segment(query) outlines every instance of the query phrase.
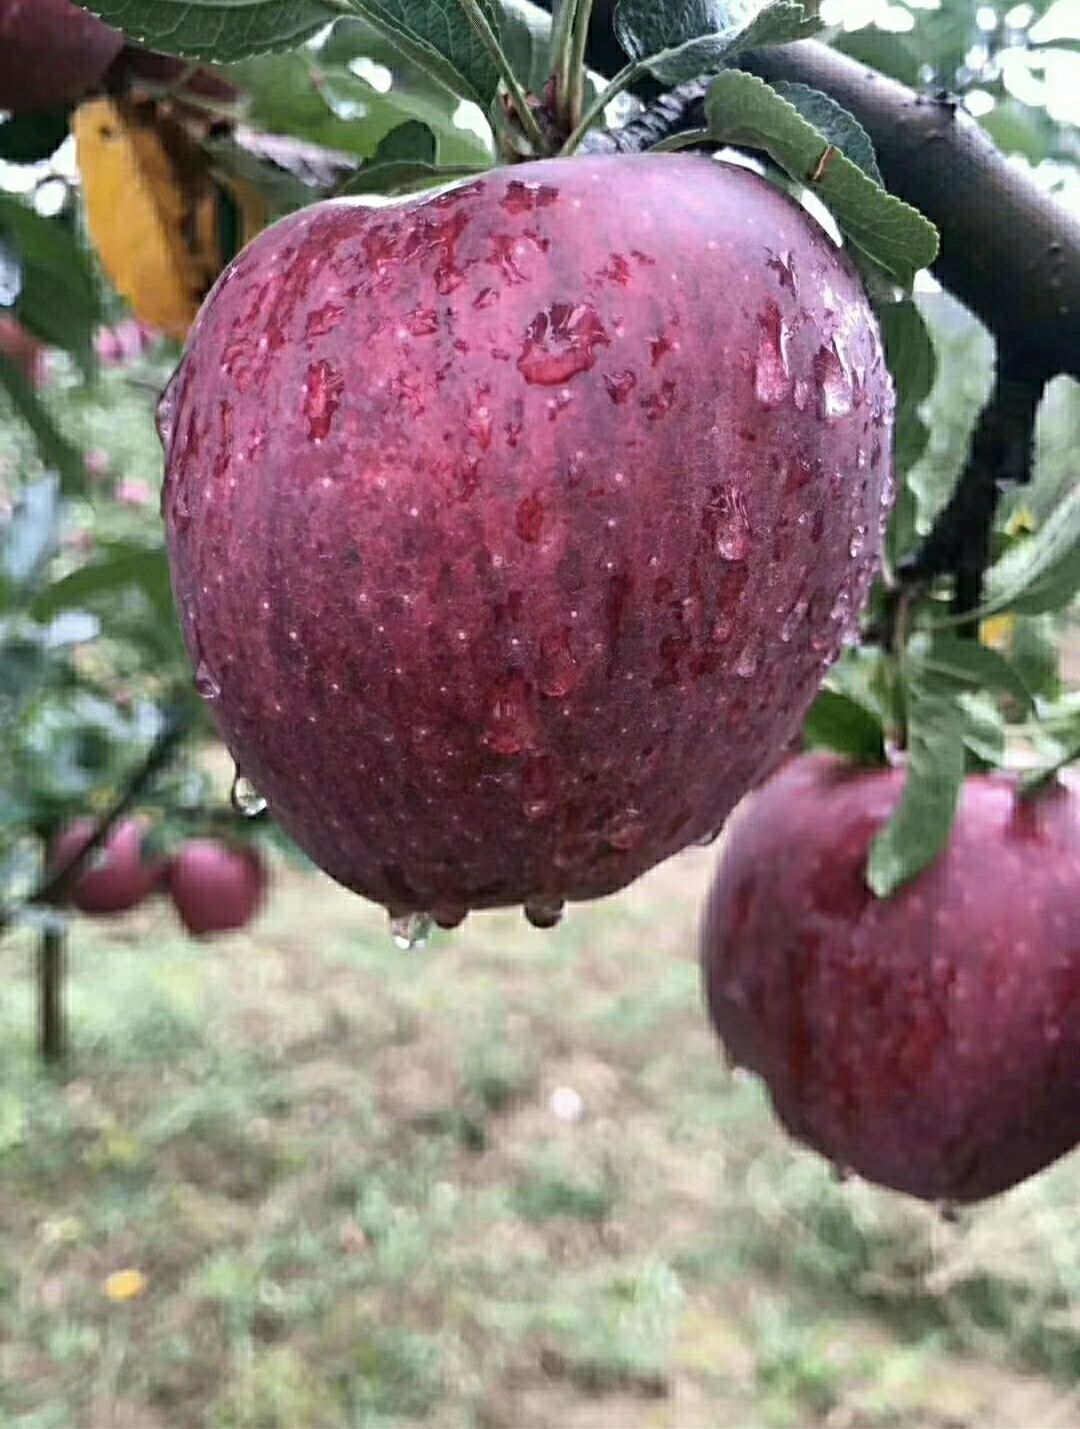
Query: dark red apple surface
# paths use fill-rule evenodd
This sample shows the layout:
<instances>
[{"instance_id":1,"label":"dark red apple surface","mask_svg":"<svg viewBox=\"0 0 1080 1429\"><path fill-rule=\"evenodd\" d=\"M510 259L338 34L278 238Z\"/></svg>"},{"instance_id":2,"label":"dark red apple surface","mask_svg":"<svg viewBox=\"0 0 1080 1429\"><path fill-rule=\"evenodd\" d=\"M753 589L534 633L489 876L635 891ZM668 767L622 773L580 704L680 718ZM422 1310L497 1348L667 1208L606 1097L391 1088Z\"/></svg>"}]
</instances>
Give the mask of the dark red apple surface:
<instances>
[{"instance_id":1,"label":"dark red apple surface","mask_svg":"<svg viewBox=\"0 0 1080 1429\"><path fill-rule=\"evenodd\" d=\"M871 309L853 265L801 208L755 173L697 156L637 156L558 160L501 169L434 197L375 209L344 200L310 207L261 234L224 274L202 311L160 413L168 464L165 509L173 583L196 678L238 763L300 846L338 881L400 913L427 909L451 923L467 908L591 898L612 892L692 841L710 835L789 739L854 620L875 568L889 498L892 391Z\"/></svg>"},{"instance_id":2,"label":"dark red apple surface","mask_svg":"<svg viewBox=\"0 0 1080 1429\"><path fill-rule=\"evenodd\" d=\"M183 845L169 863L168 889L177 912L189 933L200 936L242 929L251 921L262 901L266 882L264 865L255 850L236 848L211 839L192 839Z\"/></svg>"},{"instance_id":3,"label":"dark red apple surface","mask_svg":"<svg viewBox=\"0 0 1080 1429\"><path fill-rule=\"evenodd\" d=\"M831 756L810 755L789 764L732 818L703 926L702 955L709 1010L730 1059L761 1074L788 1131L838 1164L887 1186L930 1200L970 1202L1005 1190L1067 1152L1080 1141L1080 796L1058 784L1026 800L1006 775L969 777L964 787L952 839L934 864L886 900L875 899L863 878L871 839L899 802L903 771L857 769Z\"/></svg>"},{"instance_id":4,"label":"dark red apple surface","mask_svg":"<svg viewBox=\"0 0 1080 1429\"><path fill-rule=\"evenodd\" d=\"M0 0L0 109L18 113L74 102L95 87L124 44L123 36L69 0Z\"/></svg>"},{"instance_id":5,"label":"dark red apple surface","mask_svg":"<svg viewBox=\"0 0 1080 1429\"><path fill-rule=\"evenodd\" d=\"M16 318L0 315L0 352L14 362L30 384L36 388L41 386L45 375L45 352L42 345Z\"/></svg>"},{"instance_id":6,"label":"dark red apple surface","mask_svg":"<svg viewBox=\"0 0 1080 1429\"><path fill-rule=\"evenodd\" d=\"M67 900L81 912L94 915L121 913L135 908L154 892L159 883L163 866L160 860L144 857L142 845L148 828L146 821L137 817L123 820L111 831L100 851L91 856L84 872L80 873ZM50 865L54 868L62 867L88 842L96 827L94 819L77 819L59 834L50 852Z\"/></svg>"}]
</instances>

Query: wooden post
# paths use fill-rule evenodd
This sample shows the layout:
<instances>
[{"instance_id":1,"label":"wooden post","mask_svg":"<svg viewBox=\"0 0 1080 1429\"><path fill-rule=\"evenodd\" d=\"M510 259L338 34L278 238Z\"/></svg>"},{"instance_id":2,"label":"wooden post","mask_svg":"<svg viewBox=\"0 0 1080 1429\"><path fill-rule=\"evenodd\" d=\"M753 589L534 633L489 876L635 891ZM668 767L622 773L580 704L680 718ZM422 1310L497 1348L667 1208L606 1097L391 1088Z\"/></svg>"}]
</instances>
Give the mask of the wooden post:
<instances>
[{"instance_id":1,"label":"wooden post","mask_svg":"<svg viewBox=\"0 0 1080 1429\"><path fill-rule=\"evenodd\" d=\"M38 952L39 1055L44 1063L54 1067L65 1060L68 1050L67 1032L64 999L67 964L67 933L65 927L49 925L41 931Z\"/></svg>"}]
</instances>

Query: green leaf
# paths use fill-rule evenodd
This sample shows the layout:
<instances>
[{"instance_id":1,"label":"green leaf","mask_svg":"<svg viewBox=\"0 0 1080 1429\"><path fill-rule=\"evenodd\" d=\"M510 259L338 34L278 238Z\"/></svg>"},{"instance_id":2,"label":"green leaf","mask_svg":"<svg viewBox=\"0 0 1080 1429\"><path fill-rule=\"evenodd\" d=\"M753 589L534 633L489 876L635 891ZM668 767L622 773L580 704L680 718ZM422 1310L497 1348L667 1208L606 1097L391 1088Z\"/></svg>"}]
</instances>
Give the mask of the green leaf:
<instances>
[{"instance_id":1,"label":"green leaf","mask_svg":"<svg viewBox=\"0 0 1080 1429\"><path fill-rule=\"evenodd\" d=\"M0 578L7 585L17 588L30 584L55 550L60 516L60 499L59 484L55 477L48 476L23 486L13 513L0 532Z\"/></svg>"},{"instance_id":2,"label":"green leaf","mask_svg":"<svg viewBox=\"0 0 1080 1429\"><path fill-rule=\"evenodd\" d=\"M1068 766L1080 758L1080 732L1078 732L1071 742L1066 745L1060 758L1049 766L1034 772L1023 779L1020 786L1020 791L1023 796L1030 796L1045 788Z\"/></svg>"},{"instance_id":3,"label":"green leaf","mask_svg":"<svg viewBox=\"0 0 1080 1429\"><path fill-rule=\"evenodd\" d=\"M499 76L491 56L468 20L458 0L356 0L356 7L370 23L390 37L406 56L456 93L473 100L486 109L497 92ZM482 7L497 37L501 31L501 17L492 0L482 0Z\"/></svg>"},{"instance_id":4,"label":"green leaf","mask_svg":"<svg viewBox=\"0 0 1080 1429\"><path fill-rule=\"evenodd\" d=\"M166 53L200 59L224 62L255 54L293 48L342 13L338 0L80 0L84 7L137 42Z\"/></svg>"},{"instance_id":5,"label":"green leaf","mask_svg":"<svg viewBox=\"0 0 1080 1429\"><path fill-rule=\"evenodd\" d=\"M936 354L928 327L915 303L906 298L899 302L884 304L876 309L887 361L896 389L896 408L894 422L894 459L901 472L906 472L922 455L930 435L918 409L932 391L937 369Z\"/></svg>"},{"instance_id":6,"label":"green leaf","mask_svg":"<svg viewBox=\"0 0 1080 1429\"><path fill-rule=\"evenodd\" d=\"M887 897L931 863L947 843L952 827L965 771L964 736L966 717L950 683L917 671L907 683L907 740L905 785L898 808L872 842L867 868L867 883L878 897Z\"/></svg>"},{"instance_id":7,"label":"green leaf","mask_svg":"<svg viewBox=\"0 0 1080 1429\"><path fill-rule=\"evenodd\" d=\"M918 86L920 78L920 59L912 43L906 35L883 31L875 26L868 26L854 31L841 31L831 36L829 43L832 48L881 73L911 87Z\"/></svg>"},{"instance_id":8,"label":"green leaf","mask_svg":"<svg viewBox=\"0 0 1080 1429\"><path fill-rule=\"evenodd\" d=\"M72 230L60 219L44 218L12 195L0 193L0 231L13 243L20 256L23 272L22 283L15 306L16 315L28 331L45 343L71 352L88 372L93 369L92 336L102 319L99 293L87 253Z\"/></svg>"},{"instance_id":9,"label":"green leaf","mask_svg":"<svg viewBox=\"0 0 1080 1429\"><path fill-rule=\"evenodd\" d=\"M514 71L528 92L540 94L550 74L550 54L552 39L552 18L550 14L525 0L503 0L503 47Z\"/></svg>"},{"instance_id":10,"label":"green leaf","mask_svg":"<svg viewBox=\"0 0 1080 1429\"><path fill-rule=\"evenodd\" d=\"M1010 611L1031 615L1064 609L1080 589L1080 484L1076 484L1051 513L1039 530L1028 539L1015 544L989 571L987 582L988 597L983 613Z\"/></svg>"},{"instance_id":11,"label":"green leaf","mask_svg":"<svg viewBox=\"0 0 1080 1429\"><path fill-rule=\"evenodd\" d=\"M1007 643L1008 658L1027 688L1042 699L1052 701L1060 697L1062 685L1060 672L1061 656L1058 622L1053 615L1016 616Z\"/></svg>"},{"instance_id":12,"label":"green leaf","mask_svg":"<svg viewBox=\"0 0 1080 1429\"><path fill-rule=\"evenodd\" d=\"M949 631L935 632L932 642L921 637L911 643L910 656L921 668L962 688L991 691L1007 696L1018 704L1026 714L1035 707L1032 693L1016 669L1002 655L973 639L964 639Z\"/></svg>"},{"instance_id":13,"label":"green leaf","mask_svg":"<svg viewBox=\"0 0 1080 1429\"><path fill-rule=\"evenodd\" d=\"M393 129L380 141L374 157L374 163L401 161L415 162L431 166L435 166L437 153L437 140L431 129L420 121L409 120Z\"/></svg>"},{"instance_id":14,"label":"green leaf","mask_svg":"<svg viewBox=\"0 0 1080 1429\"><path fill-rule=\"evenodd\" d=\"M147 547L128 542L102 543L97 558L44 589L32 602L31 613L37 620L47 620L63 610L83 607L97 597L109 595L133 586L142 590L158 615L171 622L175 619L166 554L162 547Z\"/></svg>"},{"instance_id":15,"label":"green leaf","mask_svg":"<svg viewBox=\"0 0 1080 1429\"><path fill-rule=\"evenodd\" d=\"M772 88L785 99L832 144L838 148L879 186L883 184L872 141L858 119L828 95L807 85L793 82L774 82Z\"/></svg>"},{"instance_id":16,"label":"green leaf","mask_svg":"<svg viewBox=\"0 0 1080 1429\"><path fill-rule=\"evenodd\" d=\"M454 115L460 100L405 57L394 45L363 22L344 21L335 26L321 51L298 50L290 54L261 56L229 67L226 75L248 93L248 121L253 127L364 158L371 158L385 135L406 120L416 119L428 125L438 137L440 161L451 164L490 162L490 148L476 133L455 126ZM383 93L349 66L365 59L390 71L392 87Z\"/></svg>"},{"instance_id":17,"label":"green leaf","mask_svg":"<svg viewBox=\"0 0 1080 1429\"><path fill-rule=\"evenodd\" d=\"M85 484L86 473L82 455L57 428L51 416L38 398L31 384L17 364L0 352L0 389L4 389L15 410L31 430L36 440L42 462L59 474L61 489L66 495L81 491Z\"/></svg>"},{"instance_id":18,"label":"green leaf","mask_svg":"<svg viewBox=\"0 0 1080 1429\"><path fill-rule=\"evenodd\" d=\"M0 159L14 163L36 163L51 157L69 135L69 114L66 107L12 115L0 123Z\"/></svg>"},{"instance_id":19,"label":"green leaf","mask_svg":"<svg viewBox=\"0 0 1080 1429\"><path fill-rule=\"evenodd\" d=\"M615 30L629 57L666 84L679 84L731 62L742 51L805 38L820 31L823 25L816 17L807 15L803 5L785 0L772 0L745 24L733 23L728 8L703 0L621 0L615 13Z\"/></svg>"},{"instance_id":20,"label":"green leaf","mask_svg":"<svg viewBox=\"0 0 1080 1429\"><path fill-rule=\"evenodd\" d=\"M867 765L882 765L885 761L884 735L880 721L873 712L848 695L829 688L822 688L807 716L803 729L804 744L808 749L825 748L844 755L855 763Z\"/></svg>"},{"instance_id":21,"label":"green leaf","mask_svg":"<svg viewBox=\"0 0 1080 1429\"><path fill-rule=\"evenodd\" d=\"M738 70L727 70L713 79L705 102L710 134L720 142L763 150L795 179L811 188L830 208L847 237L907 287L917 272L931 263L937 254L937 230L914 208L886 192L840 152L786 100L758 78Z\"/></svg>"},{"instance_id":22,"label":"green leaf","mask_svg":"<svg viewBox=\"0 0 1080 1429\"><path fill-rule=\"evenodd\" d=\"M337 196L354 196L366 194L405 194L418 192L477 173L480 169L457 166L440 167L410 160L394 160L384 163L367 164L337 190Z\"/></svg>"}]
</instances>

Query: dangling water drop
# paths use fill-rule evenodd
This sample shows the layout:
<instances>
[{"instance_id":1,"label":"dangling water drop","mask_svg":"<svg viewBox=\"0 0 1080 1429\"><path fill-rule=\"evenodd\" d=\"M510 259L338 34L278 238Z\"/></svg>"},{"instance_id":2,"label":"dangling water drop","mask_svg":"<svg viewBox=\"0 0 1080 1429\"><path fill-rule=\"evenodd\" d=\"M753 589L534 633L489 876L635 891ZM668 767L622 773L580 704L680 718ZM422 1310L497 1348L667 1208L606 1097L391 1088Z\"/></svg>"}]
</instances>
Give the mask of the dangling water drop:
<instances>
[{"instance_id":1,"label":"dangling water drop","mask_svg":"<svg viewBox=\"0 0 1080 1429\"><path fill-rule=\"evenodd\" d=\"M524 902L524 914L528 922L534 927L541 929L551 929L558 925L564 917L565 905L560 898L537 898Z\"/></svg>"},{"instance_id":2,"label":"dangling water drop","mask_svg":"<svg viewBox=\"0 0 1080 1429\"><path fill-rule=\"evenodd\" d=\"M402 951L417 951L426 949L435 921L429 912L413 912L398 916L390 915L390 929L395 947Z\"/></svg>"},{"instance_id":3,"label":"dangling water drop","mask_svg":"<svg viewBox=\"0 0 1080 1429\"><path fill-rule=\"evenodd\" d=\"M940 1219L948 1225L955 1226L960 1224L962 1218L960 1209L952 1201L942 1200L937 1203L936 1208Z\"/></svg>"},{"instance_id":4,"label":"dangling water drop","mask_svg":"<svg viewBox=\"0 0 1080 1429\"><path fill-rule=\"evenodd\" d=\"M235 811L247 818L254 819L263 814L267 808L267 800L259 794L250 780L237 771L234 777L230 792L230 802Z\"/></svg>"}]
</instances>

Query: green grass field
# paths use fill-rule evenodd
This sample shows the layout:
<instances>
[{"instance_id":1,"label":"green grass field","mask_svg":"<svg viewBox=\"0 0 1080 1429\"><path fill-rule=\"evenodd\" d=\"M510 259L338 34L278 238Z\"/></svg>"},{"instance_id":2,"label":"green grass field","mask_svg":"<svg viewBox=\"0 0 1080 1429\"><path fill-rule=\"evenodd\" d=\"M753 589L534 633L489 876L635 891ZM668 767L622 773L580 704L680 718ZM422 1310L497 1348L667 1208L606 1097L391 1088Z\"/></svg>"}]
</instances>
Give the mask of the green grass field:
<instances>
[{"instance_id":1,"label":"green grass field","mask_svg":"<svg viewBox=\"0 0 1080 1429\"><path fill-rule=\"evenodd\" d=\"M282 871L269 910L253 933L200 946L186 940L163 905L115 922L73 928L71 1002L75 1060L64 1083L44 1077L33 1058L32 941L23 933L0 946L0 1419L3 1429L363 1429L425 1424L445 1429L744 1429L813 1425L924 1429L1075 1429L1080 1422L1080 1160L1075 1158L951 1225L918 1204L847 1181L785 1139L755 1083L727 1073L701 1013L694 946L695 917L714 854L695 852L667 865L615 900L575 910L559 930L541 934L513 914L482 915L421 953L396 952L377 911L313 875ZM146 1278L141 1294L119 1302L105 1293L108 1276L131 1268Z\"/></svg>"}]
</instances>

